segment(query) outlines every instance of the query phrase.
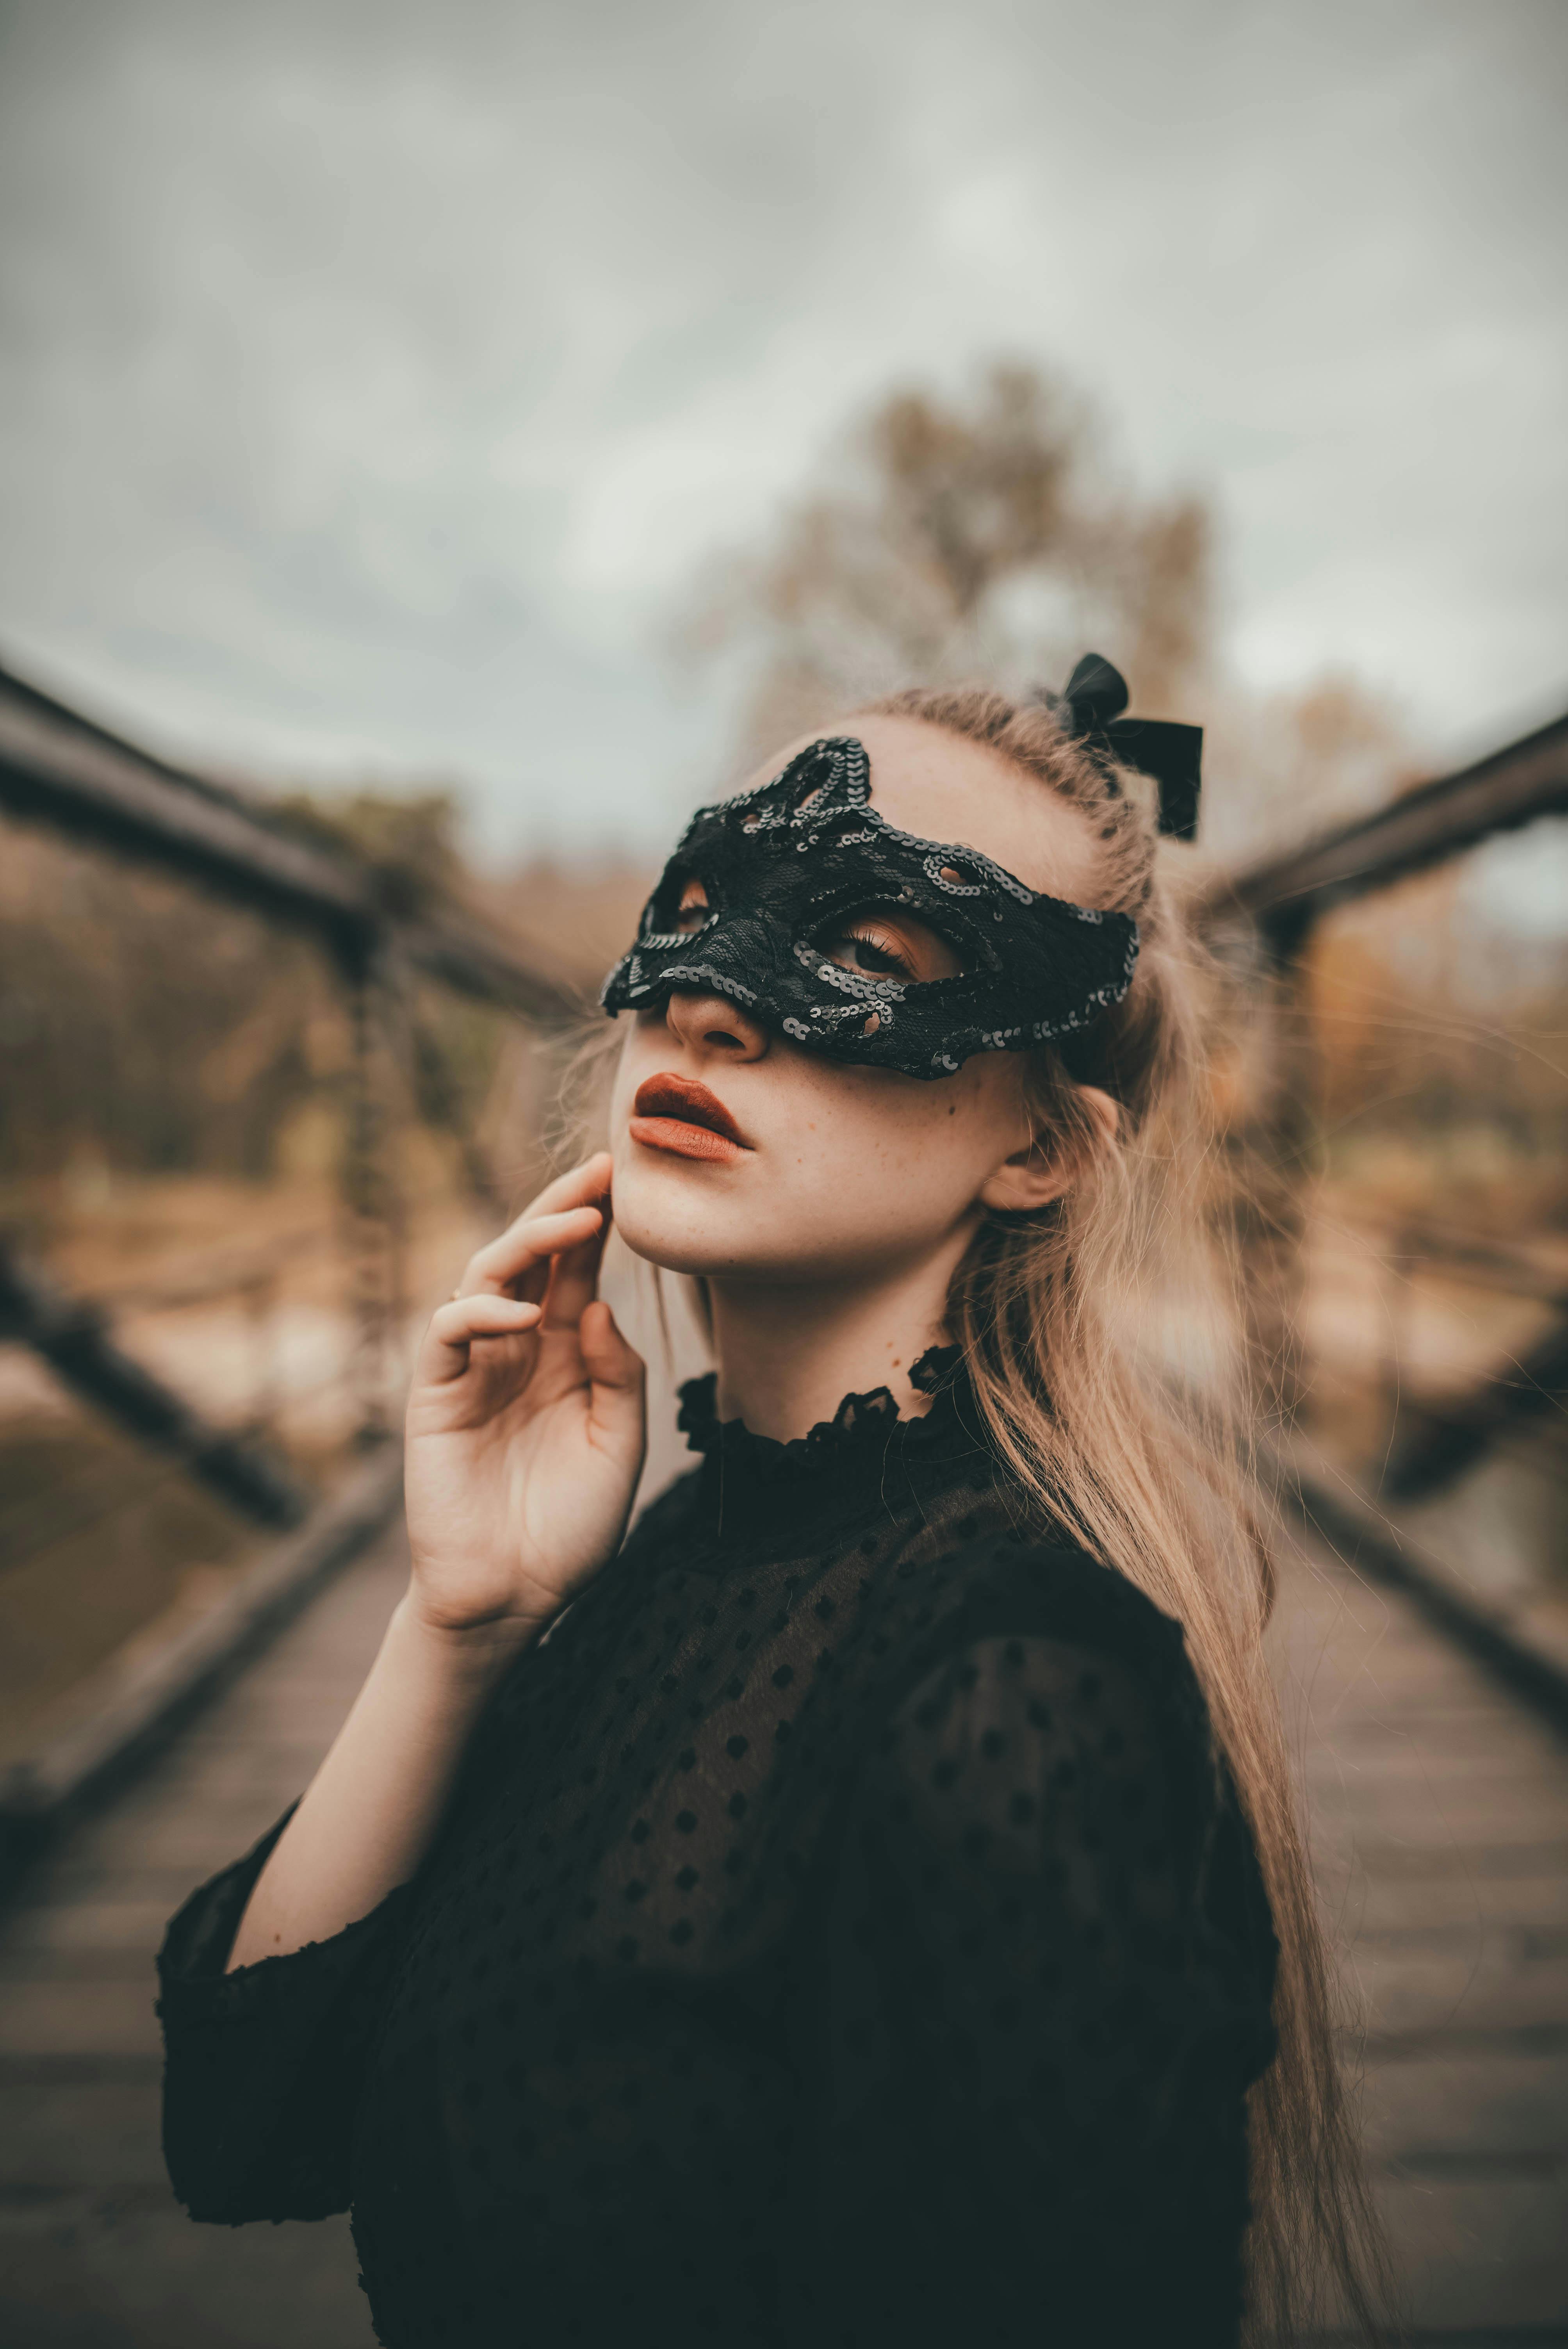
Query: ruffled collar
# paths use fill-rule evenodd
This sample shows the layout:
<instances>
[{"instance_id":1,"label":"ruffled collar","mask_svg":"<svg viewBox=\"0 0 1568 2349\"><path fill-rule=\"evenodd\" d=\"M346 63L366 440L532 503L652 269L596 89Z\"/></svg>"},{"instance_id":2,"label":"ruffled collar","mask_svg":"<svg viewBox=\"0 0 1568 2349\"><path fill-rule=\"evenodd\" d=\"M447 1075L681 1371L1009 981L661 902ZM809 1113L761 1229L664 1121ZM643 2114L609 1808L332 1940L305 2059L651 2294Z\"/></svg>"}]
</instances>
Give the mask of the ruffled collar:
<instances>
[{"instance_id":1,"label":"ruffled collar","mask_svg":"<svg viewBox=\"0 0 1568 2349\"><path fill-rule=\"evenodd\" d=\"M992 1462L958 1346L935 1346L921 1356L909 1371L911 1386L932 1398L930 1409L919 1417L903 1418L888 1387L845 1395L830 1420L819 1423L802 1438L780 1441L755 1434L739 1418L720 1422L716 1412L717 1376L713 1371L682 1385L677 1423L691 1450L702 1455L700 1497L714 1532L738 1532L764 1521L785 1535L800 1520L822 1513L896 1506L932 1484L989 1483Z\"/></svg>"}]
</instances>

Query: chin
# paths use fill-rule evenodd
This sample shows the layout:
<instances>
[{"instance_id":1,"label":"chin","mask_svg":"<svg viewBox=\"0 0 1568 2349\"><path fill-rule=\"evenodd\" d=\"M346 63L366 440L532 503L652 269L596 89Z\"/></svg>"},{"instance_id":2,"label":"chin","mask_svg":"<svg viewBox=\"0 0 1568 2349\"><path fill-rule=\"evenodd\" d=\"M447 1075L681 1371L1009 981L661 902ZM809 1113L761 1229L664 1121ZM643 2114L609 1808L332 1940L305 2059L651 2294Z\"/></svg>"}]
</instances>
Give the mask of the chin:
<instances>
[{"instance_id":1,"label":"chin","mask_svg":"<svg viewBox=\"0 0 1568 2349\"><path fill-rule=\"evenodd\" d=\"M837 1245L826 1247L821 1215L797 1201L771 1204L748 1187L709 1179L715 1171L672 1157L666 1164L617 1168L613 1180L616 1232L633 1255L674 1274L794 1287L863 1274L871 1253L863 1237L834 1235Z\"/></svg>"},{"instance_id":2,"label":"chin","mask_svg":"<svg viewBox=\"0 0 1568 2349\"><path fill-rule=\"evenodd\" d=\"M633 1157L614 1166L613 1193L615 1231L633 1254L670 1273L708 1276L747 1269L755 1255L758 1229L767 1222L755 1201L739 1196L725 1178L734 1171L633 1147Z\"/></svg>"}]
</instances>

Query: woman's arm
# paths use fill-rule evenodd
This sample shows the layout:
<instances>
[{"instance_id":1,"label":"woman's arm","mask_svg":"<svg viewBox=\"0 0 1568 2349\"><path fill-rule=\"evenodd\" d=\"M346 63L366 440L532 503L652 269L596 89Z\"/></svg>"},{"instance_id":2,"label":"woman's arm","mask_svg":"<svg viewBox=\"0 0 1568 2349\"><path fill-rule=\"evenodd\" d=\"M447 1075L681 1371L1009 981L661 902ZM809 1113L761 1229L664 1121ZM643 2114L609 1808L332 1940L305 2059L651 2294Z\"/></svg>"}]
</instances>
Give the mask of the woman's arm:
<instances>
[{"instance_id":1,"label":"woman's arm","mask_svg":"<svg viewBox=\"0 0 1568 2349\"><path fill-rule=\"evenodd\" d=\"M395 1889L364 1918L325 1942L228 1974L222 1970L248 1898L292 1816L287 1814L249 1854L194 1892L171 1921L159 1956L159 2012L166 2044L161 2139L171 2184L194 2220L232 2225L256 2220L314 2220L348 2208L352 2189L352 2147L366 2060L374 2042L385 1983L396 1959L408 1892Z\"/></svg>"},{"instance_id":2,"label":"woman's arm","mask_svg":"<svg viewBox=\"0 0 1568 2349\"><path fill-rule=\"evenodd\" d=\"M328 1939L369 1912L415 1872L435 1832L475 1722L500 1675L536 1634L442 1629L423 1619L410 1592L399 1603L352 1710L285 1830L249 1902L228 1960L229 1971Z\"/></svg>"},{"instance_id":3,"label":"woman's arm","mask_svg":"<svg viewBox=\"0 0 1568 2349\"><path fill-rule=\"evenodd\" d=\"M163 2145L172 2183L193 2217L213 2222L316 2218L348 2207L353 2139L384 1984L396 1961L411 1878L436 1832L475 1723L498 1680L618 1547L643 1454L642 1366L593 1293L608 1207L609 1159L603 1156L551 1186L502 1237L471 1261L456 1299L436 1314L422 1348L409 1402L405 1470L412 1576L357 1702L301 1804L248 1856L193 1895L172 1921L158 1962L165 2046Z\"/></svg>"},{"instance_id":4,"label":"woman's arm","mask_svg":"<svg viewBox=\"0 0 1568 2349\"><path fill-rule=\"evenodd\" d=\"M406 1486L412 1579L350 1716L266 1863L227 1957L230 1971L327 1940L366 1914L416 1871L434 1835L474 1725L500 1678L619 1547L644 1454L643 1367L594 1291L608 1221L609 1158L603 1154L550 1185L502 1237L473 1258L453 1300L436 1313L421 1349L407 1414Z\"/></svg>"}]
</instances>

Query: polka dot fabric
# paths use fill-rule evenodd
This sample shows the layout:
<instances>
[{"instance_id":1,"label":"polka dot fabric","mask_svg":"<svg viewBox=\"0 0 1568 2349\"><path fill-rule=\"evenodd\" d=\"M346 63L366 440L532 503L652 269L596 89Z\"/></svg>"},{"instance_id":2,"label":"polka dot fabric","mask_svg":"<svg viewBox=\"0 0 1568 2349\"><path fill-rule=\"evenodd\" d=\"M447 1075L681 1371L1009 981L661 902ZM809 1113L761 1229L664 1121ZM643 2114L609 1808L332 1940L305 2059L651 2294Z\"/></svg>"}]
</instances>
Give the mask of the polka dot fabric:
<instances>
[{"instance_id":1,"label":"polka dot fabric","mask_svg":"<svg viewBox=\"0 0 1568 2349\"><path fill-rule=\"evenodd\" d=\"M683 1422L702 1464L645 1515L622 1553L505 1682L477 1733L439 1840L415 1880L334 1940L225 1976L221 1968L273 1834L180 1911L160 1955L170 2172L192 2216L226 2224L350 2208L377 2335L389 2347L856 2344L1233 2342L1245 2201L1244 2089L1270 2058L1274 1940L1253 1854L1175 1626L1109 1569L1017 1522L950 1354L920 1365L932 1410L903 1422L886 1393L853 1398L803 1443L778 1446L714 1420L710 1381L686 1389Z\"/></svg>"}]
</instances>

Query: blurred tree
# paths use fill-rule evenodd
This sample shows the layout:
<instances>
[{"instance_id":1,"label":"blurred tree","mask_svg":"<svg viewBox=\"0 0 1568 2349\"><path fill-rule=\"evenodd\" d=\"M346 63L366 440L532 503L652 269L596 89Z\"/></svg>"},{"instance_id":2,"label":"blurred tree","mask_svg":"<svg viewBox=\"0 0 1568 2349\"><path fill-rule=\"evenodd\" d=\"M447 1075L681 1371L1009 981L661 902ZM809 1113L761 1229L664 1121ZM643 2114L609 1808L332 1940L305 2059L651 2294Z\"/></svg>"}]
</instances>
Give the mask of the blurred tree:
<instances>
[{"instance_id":1,"label":"blurred tree","mask_svg":"<svg viewBox=\"0 0 1568 2349\"><path fill-rule=\"evenodd\" d=\"M689 622L686 641L701 655L736 658L744 671L743 748L749 757L870 696L912 683L988 678L1013 689L1062 680L1077 654L1091 643L1126 669L1141 711L1178 716L1192 702L1211 645L1210 531L1206 509L1194 498L1142 502L1109 489L1094 457L1094 435L1083 404L1032 367L995 366L966 403L909 388L888 397L851 429L823 481L786 514L773 541L755 555L732 558Z\"/></svg>"},{"instance_id":2,"label":"blurred tree","mask_svg":"<svg viewBox=\"0 0 1568 2349\"><path fill-rule=\"evenodd\" d=\"M123 864L96 849L6 826L0 860L0 1183L26 1185L71 1168L131 1174L205 1174L263 1181L273 1174L279 1142L307 1103L336 1104L349 1050L339 976L313 943L212 898L177 877ZM354 853L377 866L390 909L408 915L466 893L455 799L444 792L404 796L365 790L346 797L296 793L268 810L285 827ZM434 990L423 1013L475 1107L483 1101L500 1047L500 1021Z\"/></svg>"},{"instance_id":3,"label":"blurred tree","mask_svg":"<svg viewBox=\"0 0 1568 2349\"><path fill-rule=\"evenodd\" d=\"M330 978L312 947L170 878L127 867L98 852L42 834L6 830L0 877L0 1179L22 1183L73 1167L141 1174L205 1171L256 1178L267 1174L279 1127L341 1058Z\"/></svg>"},{"instance_id":4,"label":"blurred tree","mask_svg":"<svg viewBox=\"0 0 1568 2349\"><path fill-rule=\"evenodd\" d=\"M1405 722L1388 701L1351 673L1326 673L1295 691L1269 696L1244 688L1216 657L1212 516L1198 497L1144 498L1112 484L1092 411L1060 382L1027 366L995 366L961 401L910 388L892 393L851 425L810 485L757 552L735 554L712 574L680 631L684 649L731 668L739 682L738 763L748 767L784 741L902 684L984 680L1014 691L1062 680L1082 650L1102 649L1126 672L1138 713L1188 719L1206 727L1203 859L1232 864L1271 852L1374 807L1415 773Z\"/></svg>"},{"instance_id":5,"label":"blurred tree","mask_svg":"<svg viewBox=\"0 0 1568 2349\"><path fill-rule=\"evenodd\" d=\"M468 874L458 839L460 812L457 794L448 790L400 794L364 790L342 796L296 791L270 803L269 812L280 824L324 845L346 849L374 868L381 880L388 912L411 916L460 893Z\"/></svg>"},{"instance_id":6,"label":"blurred tree","mask_svg":"<svg viewBox=\"0 0 1568 2349\"><path fill-rule=\"evenodd\" d=\"M1429 1152L1440 1148L1442 1135L1491 1130L1513 1155L1550 1160L1556 1168L1555 1195L1568 1210L1563 1156L1568 1128L1568 1085L1562 1049L1568 999L1568 948L1560 937L1552 951L1521 961L1487 953L1492 933L1469 891L1478 851L1332 913L1314 932L1306 964L1308 997L1318 1048L1321 1101L1326 1131L1351 1138L1398 1133L1423 1136Z\"/></svg>"}]
</instances>

